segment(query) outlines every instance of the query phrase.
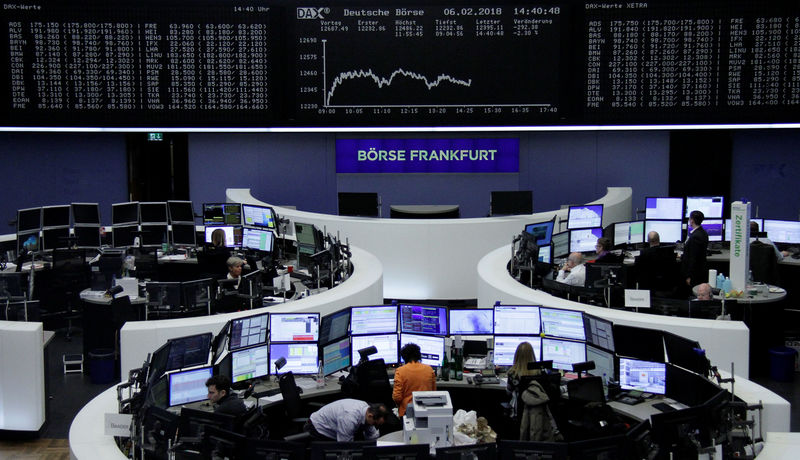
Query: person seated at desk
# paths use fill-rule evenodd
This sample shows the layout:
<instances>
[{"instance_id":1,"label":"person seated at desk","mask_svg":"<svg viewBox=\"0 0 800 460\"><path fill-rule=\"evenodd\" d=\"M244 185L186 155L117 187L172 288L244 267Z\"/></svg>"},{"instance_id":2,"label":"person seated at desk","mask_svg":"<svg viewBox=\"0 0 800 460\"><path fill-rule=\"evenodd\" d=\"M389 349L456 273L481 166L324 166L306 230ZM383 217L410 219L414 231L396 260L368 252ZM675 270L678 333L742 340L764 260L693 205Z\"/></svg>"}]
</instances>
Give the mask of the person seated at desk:
<instances>
[{"instance_id":1,"label":"person seated at desk","mask_svg":"<svg viewBox=\"0 0 800 460\"><path fill-rule=\"evenodd\" d=\"M712 289L709 283L700 283L696 288L696 300L712 300Z\"/></svg>"},{"instance_id":2,"label":"person seated at desk","mask_svg":"<svg viewBox=\"0 0 800 460\"><path fill-rule=\"evenodd\" d=\"M362 435L365 440L376 439L380 436L377 428L383 424L389 411L385 405L381 403L370 404L360 400L346 398L329 403L312 414L304 427L304 431L310 434L313 439L319 441L328 441L349 442Z\"/></svg>"},{"instance_id":3,"label":"person seated at desk","mask_svg":"<svg viewBox=\"0 0 800 460\"><path fill-rule=\"evenodd\" d=\"M647 289L663 293L671 293L676 287L678 280L678 274L677 261L673 246L660 246L660 235L654 231L648 232L648 247L643 249L635 259L634 267L639 285L639 289Z\"/></svg>"},{"instance_id":4,"label":"person seated at desk","mask_svg":"<svg viewBox=\"0 0 800 460\"><path fill-rule=\"evenodd\" d=\"M214 406L214 413L238 416L247 412L247 409L243 401L235 394L231 393L231 383L229 378L224 375L214 375L208 379L205 383L208 390L208 399Z\"/></svg>"},{"instance_id":5,"label":"person seated at desk","mask_svg":"<svg viewBox=\"0 0 800 460\"><path fill-rule=\"evenodd\" d=\"M227 253L226 240L226 236L224 230L218 228L212 232L211 237L211 249L222 249L224 248Z\"/></svg>"},{"instance_id":6,"label":"person seated at desk","mask_svg":"<svg viewBox=\"0 0 800 460\"><path fill-rule=\"evenodd\" d=\"M528 363L535 362L536 358L532 345L528 342L521 342L515 351L513 366L508 371L506 391L511 395L510 407L511 411L510 417L519 423L519 439L533 441L555 441L559 436L551 413L548 406L549 398L544 388L530 377L540 375L541 371L537 369L528 369Z\"/></svg>"},{"instance_id":7,"label":"person seated at desk","mask_svg":"<svg viewBox=\"0 0 800 460\"><path fill-rule=\"evenodd\" d=\"M621 262L621 258L617 255L611 252L610 251L614 248L610 239L605 237L600 237L597 241L595 248L596 248L597 256L594 260L595 263L617 263Z\"/></svg>"},{"instance_id":8,"label":"person seated at desk","mask_svg":"<svg viewBox=\"0 0 800 460\"><path fill-rule=\"evenodd\" d=\"M775 243L766 237L761 237L753 236L760 233L758 222L752 221L750 223L750 232L751 236L749 241L751 244L757 241L764 244L771 245L774 249L776 256L777 261L781 261L785 257L790 255L791 253L787 251L780 251Z\"/></svg>"},{"instance_id":9,"label":"person seated at desk","mask_svg":"<svg viewBox=\"0 0 800 460\"><path fill-rule=\"evenodd\" d=\"M556 281L570 285L577 286L583 286L585 283L585 267L583 264L583 255L579 252L573 252L568 256L567 260L557 274Z\"/></svg>"},{"instance_id":10,"label":"person seated at desk","mask_svg":"<svg viewBox=\"0 0 800 460\"><path fill-rule=\"evenodd\" d=\"M232 256L227 259L227 263L228 273L226 277L229 280L239 280L241 277L244 264L244 260L236 256ZM235 286L238 290L238 281Z\"/></svg>"},{"instance_id":11,"label":"person seated at desk","mask_svg":"<svg viewBox=\"0 0 800 460\"><path fill-rule=\"evenodd\" d=\"M420 347L416 344L412 343L408 343L400 350L400 354L405 364L396 370L394 376L394 384L392 397L398 408L398 416L403 417L406 411L406 407L412 400L412 393L415 391L436 391L436 377L432 367L420 362L422 358Z\"/></svg>"}]
</instances>

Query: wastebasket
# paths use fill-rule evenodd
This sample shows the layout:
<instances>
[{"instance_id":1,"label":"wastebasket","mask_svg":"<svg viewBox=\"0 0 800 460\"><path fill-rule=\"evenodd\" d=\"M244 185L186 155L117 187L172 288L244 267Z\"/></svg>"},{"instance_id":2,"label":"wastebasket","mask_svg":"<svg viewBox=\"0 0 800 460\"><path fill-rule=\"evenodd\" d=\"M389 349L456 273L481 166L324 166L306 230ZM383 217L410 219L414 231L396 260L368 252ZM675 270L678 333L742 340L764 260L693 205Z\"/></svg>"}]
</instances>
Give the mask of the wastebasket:
<instances>
[{"instance_id":1,"label":"wastebasket","mask_svg":"<svg viewBox=\"0 0 800 460\"><path fill-rule=\"evenodd\" d=\"M115 361L114 350L101 348L93 350L88 353L89 359L89 370L91 382L95 384L107 384L114 381L114 371Z\"/></svg>"},{"instance_id":2,"label":"wastebasket","mask_svg":"<svg viewBox=\"0 0 800 460\"><path fill-rule=\"evenodd\" d=\"M770 363L770 378L776 381L791 382L794 378L795 359L798 352L794 349L783 346L779 346L769 349Z\"/></svg>"}]
</instances>

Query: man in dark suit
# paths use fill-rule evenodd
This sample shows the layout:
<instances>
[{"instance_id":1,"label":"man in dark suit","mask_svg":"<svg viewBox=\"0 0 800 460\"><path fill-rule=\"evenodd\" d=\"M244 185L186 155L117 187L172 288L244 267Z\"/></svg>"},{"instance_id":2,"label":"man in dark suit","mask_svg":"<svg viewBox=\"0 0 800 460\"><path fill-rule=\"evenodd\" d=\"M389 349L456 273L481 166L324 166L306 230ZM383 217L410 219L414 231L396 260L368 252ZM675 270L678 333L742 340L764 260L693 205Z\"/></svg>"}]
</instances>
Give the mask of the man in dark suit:
<instances>
[{"instance_id":1,"label":"man in dark suit","mask_svg":"<svg viewBox=\"0 0 800 460\"><path fill-rule=\"evenodd\" d=\"M706 253L709 241L707 232L703 229L702 224L705 215L700 211L694 209L690 214L688 222L688 235L684 245L684 249L681 261L682 274L686 284L690 288L703 282L707 279L707 272Z\"/></svg>"}]
</instances>

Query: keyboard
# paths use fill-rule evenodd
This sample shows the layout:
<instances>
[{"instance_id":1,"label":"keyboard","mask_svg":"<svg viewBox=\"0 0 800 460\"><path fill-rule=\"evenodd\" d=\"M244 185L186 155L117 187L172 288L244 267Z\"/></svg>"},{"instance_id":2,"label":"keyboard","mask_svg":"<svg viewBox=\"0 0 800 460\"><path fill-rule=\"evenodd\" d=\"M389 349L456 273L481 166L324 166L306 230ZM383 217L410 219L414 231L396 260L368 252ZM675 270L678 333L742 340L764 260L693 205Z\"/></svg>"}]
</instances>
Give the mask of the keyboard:
<instances>
[{"instance_id":1,"label":"keyboard","mask_svg":"<svg viewBox=\"0 0 800 460\"><path fill-rule=\"evenodd\" d=\"M668 404L667 403L659 402L661 403L656 403L651 406L655 408L662 412L668 412L675 411L676 409Z\"/></svg>"}]
</instances>

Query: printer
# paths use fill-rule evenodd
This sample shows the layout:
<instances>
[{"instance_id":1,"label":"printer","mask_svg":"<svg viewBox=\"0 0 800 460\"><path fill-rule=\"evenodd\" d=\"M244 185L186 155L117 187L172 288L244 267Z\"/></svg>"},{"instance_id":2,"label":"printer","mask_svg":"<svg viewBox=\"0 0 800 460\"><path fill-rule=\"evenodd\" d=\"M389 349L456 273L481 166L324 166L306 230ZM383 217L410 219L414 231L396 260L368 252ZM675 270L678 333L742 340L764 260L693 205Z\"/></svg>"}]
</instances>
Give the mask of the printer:
<instances>
[{"instance_id":1,"label":"printer","mask_svg":"<svg viewBox=\"0 0 800 460\"><path fill-rule=\"evenodd\" d=\"M403 438L405 444L428 444L435 448L453 446L453 408L449 392L445 391L417 391L412 393L412 403L408 407L403 419Z\"/></svg>"}]
</instances>

